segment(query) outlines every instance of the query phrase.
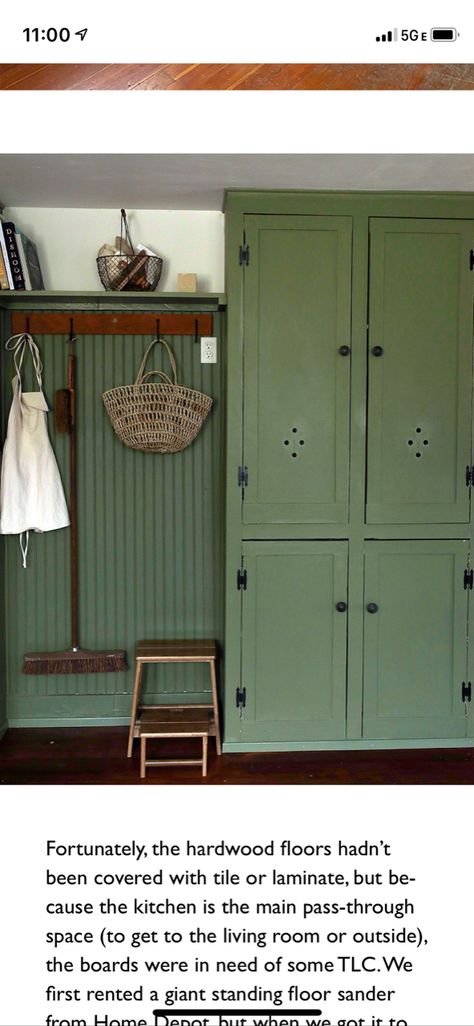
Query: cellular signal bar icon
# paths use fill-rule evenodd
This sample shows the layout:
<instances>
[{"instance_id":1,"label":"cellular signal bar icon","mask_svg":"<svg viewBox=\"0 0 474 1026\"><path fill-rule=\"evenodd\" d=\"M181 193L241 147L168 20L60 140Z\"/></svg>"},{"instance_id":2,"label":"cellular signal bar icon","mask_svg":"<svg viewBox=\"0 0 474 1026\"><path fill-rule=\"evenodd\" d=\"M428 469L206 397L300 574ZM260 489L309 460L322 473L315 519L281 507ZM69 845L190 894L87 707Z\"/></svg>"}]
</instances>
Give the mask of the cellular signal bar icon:
<instances>
[{"instance_id":1,"label":"cellular signal bar icon","mask_svg":"<svg viewBox=\"0 0 474 1026\"><path fill-rule=\"evenodd\" d=\"M389 30L385 33L381 35L376 37L376 42L396 42L398 39L398 29L392 29L394 30Z\"/></svg>"}]
</instances>

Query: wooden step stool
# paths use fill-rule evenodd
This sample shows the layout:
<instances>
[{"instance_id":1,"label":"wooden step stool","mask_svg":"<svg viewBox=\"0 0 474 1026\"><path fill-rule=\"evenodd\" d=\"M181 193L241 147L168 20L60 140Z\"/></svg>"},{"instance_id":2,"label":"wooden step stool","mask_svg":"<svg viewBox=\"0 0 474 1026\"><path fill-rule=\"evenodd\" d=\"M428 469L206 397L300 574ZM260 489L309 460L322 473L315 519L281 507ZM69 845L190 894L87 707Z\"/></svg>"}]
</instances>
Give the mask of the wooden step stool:
<instances>
[{"instance_id":1,"label":"wooden step stool","mask_svg":"<svg viewBox=\"0 0 474 1026\"><path fill-rule=\"evenodd\" d=\"M140 725L140 741L141 745L140 760L140 777L145 778L147 767L156 767L197 765L202 767L202 777L207 776L207 755L208 739L211 723L212 710L193 708L171 709L163 706L162 710L144 710ZM202 738L202 759L169 759L165 760L147 759L147 740L152 739L168 739L172 738Z\"/></svg>"},{"instance_id":2,"label":"wooden step stool","mask_svg":"<svg viewBox=\"0 0 474 1026\"><path fill-rule=\"evenodd\" d=\"M166 710L175 713L199 710L202 715L201 723L205 721L208 725L207 736L215 736L217 754L221 755L221 741L217 690L216 667L217 648L214 640L156 640L138 642L136 649L136 666L127 754L130 758L132 754L134 738L142 736L142 723L145 713L155 713L154 722L162 722L162 713ZM210 670L211 694L211 704L168 705L140 706L140 692L144 665L155 663L208 663ZM184 736L181 731L179 736ZM149 725L149 719L145 726Z\"/></svg>"}]
</instances>

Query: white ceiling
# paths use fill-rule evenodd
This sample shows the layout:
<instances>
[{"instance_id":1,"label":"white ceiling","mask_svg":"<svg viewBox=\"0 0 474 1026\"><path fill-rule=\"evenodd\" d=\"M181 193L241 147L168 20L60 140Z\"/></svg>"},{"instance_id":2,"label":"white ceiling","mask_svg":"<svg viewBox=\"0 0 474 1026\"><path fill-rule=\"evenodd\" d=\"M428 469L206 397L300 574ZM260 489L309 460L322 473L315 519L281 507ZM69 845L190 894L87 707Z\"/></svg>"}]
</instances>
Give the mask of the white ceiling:
<instances>
[{"instance_id":1,"label":"white ceiling","mask_svg":"<svg viewBox=\"0 0 474 1026\"><path fill-rule=\"evenodd\" d=\"M474 191L474 155L415 155L378 155L258 154L122 155L0 154L0 207L64 207L150 209L222 209L225 190L230 188L356 190Z\"/></svg>"}]
</instances>

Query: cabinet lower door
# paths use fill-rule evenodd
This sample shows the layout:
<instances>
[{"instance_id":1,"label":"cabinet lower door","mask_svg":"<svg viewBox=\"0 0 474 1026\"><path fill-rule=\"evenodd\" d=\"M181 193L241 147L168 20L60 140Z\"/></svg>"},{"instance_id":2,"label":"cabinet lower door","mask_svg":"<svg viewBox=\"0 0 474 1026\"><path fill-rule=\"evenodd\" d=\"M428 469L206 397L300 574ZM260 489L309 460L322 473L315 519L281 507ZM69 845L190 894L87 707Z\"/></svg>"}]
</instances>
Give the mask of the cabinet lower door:
<instances>
[{"instance_id":1,"label":"cabinet lower door","mask_svg":"<svg viewBox=\"0 0 474 1026\"><path fill-rule=\"evenodd\" d=\"M335 607L347 602L347 542L313 542L279 541L275 542L248 542L243 545L244 566L247 571L247 588L242 594L242 686L246 691L246 704L242 710L241 739L251 742L279 741L300 742L345 738L346 729L346 659L347 611Z\"/></svg>"},{"instance_id":2,"label":"cabinet lower door","mask_svg":"<svg viewBox=\"0 0 474 1026\"><path fill-rule=\"evenodd\" d=\"M466 680L468 592L464 588L464 575L468 554L468 541L398 541L369 543L365 563L364 690L363 735L367 738L460 738L466 735L465 704L462 695L462 683Z\"/></svg>"},{"instance_id":3,"label":"cabinet lower door","mask_svg":"<svg viewBox=\"0 0 474 1026\"><path fill-rule=\"evenodd\" d=\"M466 701L465 707L466 715L466 729L467 737L474 738L474 590L468 590L468 642L468 666L464 696Z\"/></svg>"}]
</instances>

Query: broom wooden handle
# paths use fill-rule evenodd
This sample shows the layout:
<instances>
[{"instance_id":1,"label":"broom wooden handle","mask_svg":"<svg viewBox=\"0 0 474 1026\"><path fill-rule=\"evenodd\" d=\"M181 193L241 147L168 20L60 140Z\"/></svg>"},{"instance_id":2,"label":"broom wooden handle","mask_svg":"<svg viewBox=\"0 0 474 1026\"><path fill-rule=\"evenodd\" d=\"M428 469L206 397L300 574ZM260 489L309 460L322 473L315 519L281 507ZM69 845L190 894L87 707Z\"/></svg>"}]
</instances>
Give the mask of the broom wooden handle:
<instances>
[{"instance_id":1,"label":"broom wooden handle","mask_svg":"<svg viewBox=\"0 0 474 1026\"><path fill-rule=\"evenodd\" d=\"M67 373L69 400L69 416L65 419L70 440L70 499L71 545L70 552L71 574L71 635L72 647L62 652L31 653L25 654L23 670L25 674L74 674L116 672L127 670L126 652L122 650L107 650L93 651L81 649L79 645L78 614L78 535L77 510L76 424L75 359L73 346L75 341L72 319L69 339Z\"/></svg>"},{"instance_id":2,"label":"broom wooden handle","mask_svg":"<svg viewBox=\"0 0 474 1026\"><path fill-rule=\"evenodd\" d=\"M71 411L70 450L70 505L71 537L70 554L71 578L71 637L73 650L79 648L78 595L78 536L77 513L77 453L76 430L75 361L71 340L69 344L68 363L68 388L70 393Z\"/></svg>"}]
</instances>

